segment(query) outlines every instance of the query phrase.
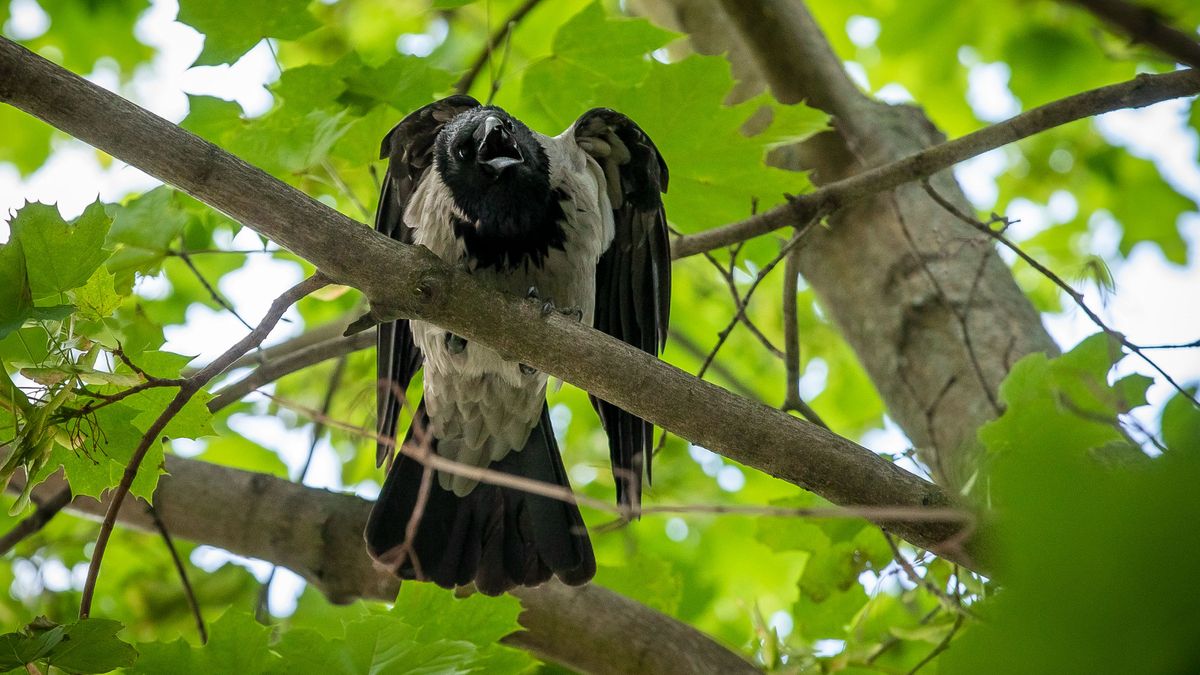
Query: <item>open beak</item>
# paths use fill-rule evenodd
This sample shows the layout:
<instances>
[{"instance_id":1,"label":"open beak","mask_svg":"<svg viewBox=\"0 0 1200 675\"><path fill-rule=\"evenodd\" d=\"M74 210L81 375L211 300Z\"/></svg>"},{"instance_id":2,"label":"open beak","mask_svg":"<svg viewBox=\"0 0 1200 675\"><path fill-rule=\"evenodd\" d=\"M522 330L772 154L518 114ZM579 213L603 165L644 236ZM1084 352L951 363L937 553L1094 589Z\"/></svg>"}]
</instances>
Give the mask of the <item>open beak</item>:
<instances>
[{"instance_id":1,"label":"open beak","mask_svg":"<svg viewBox=\"0 0 1200 675\"><path fill-rule=\"evenodd\" d=\"M514 138L499 118L490 115L477 127L474 137L479 142L476 158L485 171L494 177L498 177L506 168L523 162L523 156Z\"/></svg>"}]
</instances>

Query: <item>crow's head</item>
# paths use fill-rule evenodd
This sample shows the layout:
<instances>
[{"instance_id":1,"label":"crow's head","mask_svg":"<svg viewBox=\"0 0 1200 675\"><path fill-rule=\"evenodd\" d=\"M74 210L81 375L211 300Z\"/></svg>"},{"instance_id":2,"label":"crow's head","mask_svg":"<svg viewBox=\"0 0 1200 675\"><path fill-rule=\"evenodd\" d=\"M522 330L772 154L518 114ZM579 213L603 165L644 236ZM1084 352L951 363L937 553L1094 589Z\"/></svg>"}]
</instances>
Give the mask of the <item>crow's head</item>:
<instances>
[{"instance_id":1,"label":"crow's head","mask_svg":"<svg viewBox=\"0 0 1200 675\"><path fill-rule=\"evenodd\" d=\"M449 187L462 211L473 218L498 217L510 215L504 211L514 207L520 208L545 197L549 191L549 167L544 149L529 128L500 108L485 106L466 111L447 123L437 137L435 145L435 164L443 182Z\"/></svg>"},{"instance_id":2,"label":"crow's head","mask_svg":"<svg viewBox=\"0 0 1200 675\"><path fill-rule=\"evenodd\" d=\"M456 223L456 234L466 241L477 257L502 256L495 264L516 265L530 255L537 261L549 246L562 247L562 234L558 221L561 217L561 209L551 190L549 162L544 148L530 129L502 109L492 106L484 106L465 111L447 123L438 134L434 148L435 168L466 220Z\"/></svg>"}]
</instances>

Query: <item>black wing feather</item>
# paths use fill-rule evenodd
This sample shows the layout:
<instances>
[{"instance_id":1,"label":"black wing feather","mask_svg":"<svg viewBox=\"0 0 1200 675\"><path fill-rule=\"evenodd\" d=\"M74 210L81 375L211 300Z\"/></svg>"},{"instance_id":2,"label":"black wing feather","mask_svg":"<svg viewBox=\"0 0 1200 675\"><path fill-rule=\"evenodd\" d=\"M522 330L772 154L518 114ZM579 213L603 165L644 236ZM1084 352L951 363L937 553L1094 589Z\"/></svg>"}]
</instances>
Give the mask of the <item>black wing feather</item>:
<instances>
[{"instance_id":1,"label":"black wing feather","mask_svg":"<svg viewBox=\"0 0 1200 675\"><path fill-rule=\"evenodd\" d=\"M598 262L594 327L656 356L666 343L670 304L670 246L661 195L666 191L669 177L667 166L652 141L631 119L612 110L600 108L588 111L574 123L575 140L602 165L615 162L620 181L619 190L608 189L613 202L614 240ZM653 425L610 403L590 397L608 435L619 504L640 505L642 466L650 480Z\"/></svg>"},{"instance_id":2,"label":"black wing feather","mask_svg":"<svg viewBox=\"0 0 1200 675\"><path fill-rule=\"evenodd\" d=\"M375 221L375 230L404 243L413 243L413 230L404 223L404 214L415 188L433 163L433 144L442 126L461 112L480 105L473 97L459 95L446 98L425 106L407 116L383 138L379 158L389 160ZM377 432L381 438L394 439L403 396L411 380L422 364L422 356L413 339L408 320L403 319L382 324L377 329L377 375L379 389L377 399ZM394 448L392 444L380 442L377 446L377 464L382 465L392 457Z\"/></svg>"}]
</instances>

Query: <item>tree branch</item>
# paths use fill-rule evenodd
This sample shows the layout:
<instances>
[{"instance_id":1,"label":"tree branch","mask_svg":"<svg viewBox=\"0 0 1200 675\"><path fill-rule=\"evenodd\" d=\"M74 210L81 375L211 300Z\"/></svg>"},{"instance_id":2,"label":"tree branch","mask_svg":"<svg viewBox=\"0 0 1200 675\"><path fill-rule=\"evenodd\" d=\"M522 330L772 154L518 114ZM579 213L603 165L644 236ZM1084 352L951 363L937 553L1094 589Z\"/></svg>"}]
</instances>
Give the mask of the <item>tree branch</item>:
<instances>
[{"instance_id":1,"label":"tree branch","mask_svg":"<svg viewBox=\"0 0 1200 675\"><path fill-rule=\"evenodd\" d=\"M295 571L335 602L350 602L358 597L394 602L399 582L394 576L373 567L360 538L372 503L355 496L302 486L280 478L168 455L166 469L154 497L157 514L176 536L226 549L236 554L267 560ZM758 671L736 654L686 624L599 586L568 587L555 581L538 587L514 590L524 609L520 620L526 631L513 634L504 640L551 660L585 672L683 674L698 672L749 673ZM130 527L154 533L154 523L144 504L126 503L119 511L119 522ZM71 510L97 517L105 513L109 504L81 496L70 505ZM46 495L65 485L58 474L34 490L35 495Z\"/></svg>"},{"instance_id":2,"label":"tree branch","mask_svg":"<svg viewBox=\"0 0 1200 675\"><path fill-rule=\"evenodd\" d=\"M693 377L633 347L559 315L543 318L537 304L486 288L465 272L451 268L425 249L405 245L374 232L218 148L126 100L60 68L8 39L0 40L0 99L202 200L313 263L333 281L359 288L371 300L374 314L379 321L404 316L421 319L497 350L504 358L524 363L563 379L702 446L810 490L839 505L866 507L942 507L955 503L952 495L852 442L765 405L742 398ZM919 547L935 551L968 568L983 571L980 549L958 523L886 520L878 523Z\"/></svg>"},{"instance_id":3,"label":"tree branch","mask_svg":"<svg viewBox=\"0 0 1200 675\"><path fill-rule=\"evenodd\" d=\"M1194 30L1190 35L1169 25L1161 14L1153 9L1122 0L1059 0L1063 2L1080 6L1117 30L1127 35L1133 42L1151 45L1180 63L1200 69L1200 47Z\"/></svg>"},{"instance_id":4,"label":"tree branch","mask_svg":"<svg viewBox=\"0 0 1200 675\"><path fill-rule=\"evenodd\" d=\"M1200 93L1200 73L1190 69L1159 75L1142 74L1129 81L1091 90L1040 106L962 137L930 147L898 160L826 185L812 192L797 196L788 203L736 223L678 238L672 243L672 254L676 259L727 246L785 227L809 224L851 202L927 177L973 157L1064 124L1120 109L1142 107L1163 101Z\"/></svg>"},{"instance_id":5,"label":"tree branch","mask_svg":"<svg viewBox=\"0 0 1200 675\"><path fill-rule=\"evenodd\" d=\"M196 393L237 359L262 342L291 305L312 292L328 284L328 280L318 272L287 290L272 303L265 316L253 330L211 363L186 379L180 386L176 395L145 432L130 458L118 484L111 492L109 509L105 516L93 551L81 597L79 617L84 619L89 617L94 592L106 548L116 521L117 513L129 491L145 456L170 422Z\"/></svg>"},{"instance_id":6,"label":"tree branch","mask_svg":"<svg viewBox=\"0 0 1200 675\"><path fill-rule=\"evenodd\" d=\"M455 85L455 92L462 94L468 93L477 78L489 61L495 48L505 41L509 34L522 19L539 4L541 0L525 0L503 23L489 38L473 62Z\"/></svg>"},{"instance_id":7,"label":"tree branch","mask_svg":"<svg viewBox=\"0 0 1200 675\"><path fill-rule=\"evenodd\" d=\"M300 346L300 349L279 351L266 357L261 365L243 378L221 388L209 403L210 410L215 411L238 401L258 388L292 373L332 358L343 356L359 350L375 346L375 333L373 329L350 336L329 337L323 341L314 343L305 338L311 333L324 332L319 328L275 347Z\"/></svg>"}]
</instances>

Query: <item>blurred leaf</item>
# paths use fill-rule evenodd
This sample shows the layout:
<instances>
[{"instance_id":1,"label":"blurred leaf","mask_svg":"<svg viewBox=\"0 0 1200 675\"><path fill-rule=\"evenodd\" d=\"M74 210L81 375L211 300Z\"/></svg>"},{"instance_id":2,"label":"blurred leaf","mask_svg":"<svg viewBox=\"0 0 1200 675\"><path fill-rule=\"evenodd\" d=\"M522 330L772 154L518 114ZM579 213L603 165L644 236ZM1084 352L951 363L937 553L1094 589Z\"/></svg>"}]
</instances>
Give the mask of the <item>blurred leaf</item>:
<instances>
[{"instance_id":1,"label":"blurred leaf","mask_svg":"<svg viewBox=\"0 0 1200 675\"><path fill-rule=\"evenodd\" d=\"M192 26L206 36L203 50L193 65L214 65L234 62L264 38L296 39L315 29L320 25L307 10L308 0L279 0L270 3L242 2L235 0L181 0L177 20Z\"/></svg>"},{"instance_id":2,"label":"blurred leaf","mask_svg":"<svg viewBox=\"0 0 1200 675\"><path fill-rule=\"evenodd\" d=\"M1200 454L1170 452L1138 470L1111 470L1058 447L1058 436L1045 434L997 459L991 493L1006 517L997 521L996 541L1003 564L1004 592L987 603L984 620L973 626L942 658L939 672L971 674L1097 672L1179 673L1189 671L1200 659L1192 618L1197 601L1192 561L1200 557L1200 537L1179 535L1180 524L1200 520L1200 500L1195 499L1195 487L1200 479ZM1120 639L1114 639L1114 627L1119 627Z\"/></svg>"},{"instance_id":3,"label":"blurred leaf","mask_svg":"<svg viewBox=\"0 0 1200 675\"><path fill-rule=\"evenodd\" d=\"M604 565L598 567L594 582L670 615L677 610L682 594L683 581L668 562L646 556L636 556L627 561L625 565L617 567Z\"/></svg>"},{"instance_id":4,"label":"blurred leaf","mask_svg":"<svg viewBox=\"0 0 1200 675\"><path fill-rule=\"evenodd\" d=\"M0 245L0 339L20 328L32 314L33 306L24 253L19 243L10 243L6 245Z\"/></svg>"},{"instance_id":5,"label":"blurred leaf","mask_svg":"<svg viewBox=\"0 0 1200 675\"><path fill-rule=\"evenodd\" d=\"M28 176L43 165L50 153L50 144L53 132L53 127L13 107L7 105L0 108L0 128L6 130L4 142L0 144L0 162L10 162L15 165L22 176Z\"/></svg>"},{"instance_id":6,"label":"blurred leaf","mask_svg":"<svg viewBox=\"0 0 1200 675\"><path fill-rule=\"evenodd\" d=\"M1180 452L1195 452L1200 449L1200 412L1193 403L1181 394L1177 393L1164 406L1161 419L1162 439L1164 443L1169 449ZM1191 388L1191 395L1196 396L1196 388Z\"/></svg>"},{"instance_id":7,"label":"blurred leaf","mask_svg":"<svg viewBox=\"0 0 1200 675\"><path fill-rule=\"evenodd\" d=\"M118 65L123 74L131 74L137 65L150 59L154 51L135 37L135 24L150 4L149 0L111 0L80 2L76 0L38 0L38 5L50 16L50 25L45 33L23 43L38 53L53 53L64 68L79 73L90 73L102 59Z\"/></svg>"},{"instance_id":8,"label":"blurred leaf","mask_svg":"<svg viewBox=\"0 0 1200 675\"><path fill-rule=\"evenodd\" d=\"M117 250L107 265L110 271L117 272L135 270L143 274L156 273L163 258L167 255L172 243L181 235L189 219L187 214L178 206L174 190L165 186L161 186L140 196L122 207L111 207L112 225L107 238L107 245Z\"/></svg>"},{"instance_id":9,"label":"blurred leaf","mask_svg":"<svg viewBox=\"0 0 1200 675\"><path fill-rule=\"evenodd\" d=\"M198 459L224 466L282 477L288 477L288 468L276 453L248 439L235 435L222 435L207 441L205 450Z\"/></svg>"}]
</instances>

